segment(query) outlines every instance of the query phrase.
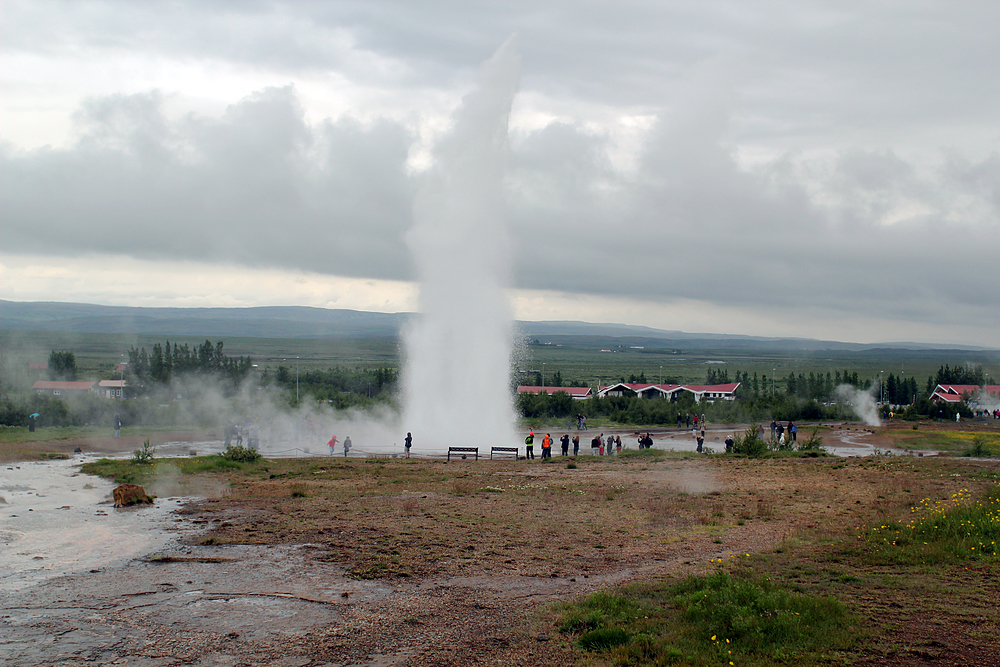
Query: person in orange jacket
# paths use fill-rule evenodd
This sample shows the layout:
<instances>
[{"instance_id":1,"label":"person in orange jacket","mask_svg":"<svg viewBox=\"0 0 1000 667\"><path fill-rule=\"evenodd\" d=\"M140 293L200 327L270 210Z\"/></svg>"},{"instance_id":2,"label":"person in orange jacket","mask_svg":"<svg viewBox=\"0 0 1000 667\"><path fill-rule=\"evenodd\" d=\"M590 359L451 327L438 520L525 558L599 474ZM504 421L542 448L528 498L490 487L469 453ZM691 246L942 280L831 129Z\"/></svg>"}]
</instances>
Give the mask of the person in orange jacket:
<instances>
[{"instance_id":1,"label":"person in orange jacket","mask_svg":"<svg viewBox=\"0 0 1000 667\"><path fill-rule=\"evenodd\" d=\"M552 441L550 434L547 433L543 438L542 443L542 455L541 457L543 460L551 457L551 453Z\"/></svg>"}]
</instances>

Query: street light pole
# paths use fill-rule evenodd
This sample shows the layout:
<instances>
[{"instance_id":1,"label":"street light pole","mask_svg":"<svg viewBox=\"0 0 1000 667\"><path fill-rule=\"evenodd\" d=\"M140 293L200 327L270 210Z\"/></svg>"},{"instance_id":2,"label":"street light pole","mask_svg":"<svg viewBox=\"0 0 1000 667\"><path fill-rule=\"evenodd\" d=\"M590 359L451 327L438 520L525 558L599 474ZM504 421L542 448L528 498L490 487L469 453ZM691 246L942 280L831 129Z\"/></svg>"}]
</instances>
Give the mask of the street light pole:
<instances>
[{"instance_id":1,"label":"street light pole","mask_svg":"<svg viewBox=\"0 0 1000 667\"><path fill-rule=\"evenodd\" d=\"M542 387L545 387L545 374L544 376L545 368L545 363L543 363L542 366L542 373L541 377L542 381Z\"/></svg>"},{"instance_id":2,"label":"street light pole","mask_svg":"<svg viewBox=\"0 0 1000 667\"><path fill-rule=\"evenodd\" d=\"M885 397L884 387L883 376L884 371L880 371L880 403L884 403Z\"/></svg>"},{"instance_id":3,"label":"street light pole","mask_svg":"<svg viewBox=\"0 0 1000 667\"><path fill-rule=\"evenodd\" d=\"M775 384L774 386L775 378L776 368L772 368L772 396L774 396L775 392Z\"/></svg>"},{"instance_id":4,"label":"street light pole","mask_svg":"<svg viewBox=\"0 0 1000 667\"><path fill-rule=\"evenodd\" d=\"M662 364L659 368L659 384L663 385L662 384Z\"/></svg>"},{"instance_id":5,"label":"street light pole","mask_svg":"<svg viewBox=\"0 0 1000 667\"><path fill-rule=\"evenodd\" d=\"M297 357L296 372L296 399L298 404L299 398L299 357Z\"/></svg>"}]
</instances>

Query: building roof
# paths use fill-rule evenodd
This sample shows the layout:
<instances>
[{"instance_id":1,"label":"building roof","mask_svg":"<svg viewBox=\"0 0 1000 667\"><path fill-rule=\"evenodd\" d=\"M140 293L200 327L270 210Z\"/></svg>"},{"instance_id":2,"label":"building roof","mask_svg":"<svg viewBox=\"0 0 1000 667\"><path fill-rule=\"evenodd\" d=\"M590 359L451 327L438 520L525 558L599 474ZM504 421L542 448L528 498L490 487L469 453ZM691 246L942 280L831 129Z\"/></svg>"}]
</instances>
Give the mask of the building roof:
<instances>
[{"instance_id":1,"label":"building roof","mask_svg":"<svg viewBox=\"0 0 1000 667\"><path fill-rule=\"evenodd\" d=\"M127 384L122 380L103 380L98 383L100 387L111 388L122 388Z\"/></svg>"},{"instance_id":2,"label":"building roof","mask_svg":"<svg viewBox=\"0 0 1000 667\"><path fill-rule=\"evenodd\" d=\"M964 394L974 394L984 389L989 393L994 394L1000 393L1000 385L983 385L985 386L973 385L939 384L935 389L935 393L950 394L960 396Z\"/></svg>"},{"instance_id":3,"label":"building roof","mask_svg":"<svg viewBox=\"0 0 1000 667\"><path fill-rule=\"evenodd\" d=\"M948 403L957 403L962 401L962 396L959 394L939 392L934 392L929 399L933 400L942 401Z\"/></svg>"},{"instance_id":4,"label":"building roof","mask_svg":"<svg viewBox=\"0 0 1000 667\"><path fill-rule=\"evenodd\" d=\"M563 392L573 397L589 396L592 390L588 387L565 387L543 386L518 386L517 393L532 393L534 394L545 393L549 395L559 392Z\"/></svg>"},{"instance_id":5,"label":"building roof","mask_svg":"<svg viewBox=\"0 0 1000 667\"><path fill-rule=\"evenodd\" d=\"M667 384L650 384L618 383L604 387L600 387L599 392L602 397L617 389L627 389L639 395L653 391L668 395L681 391L688 391L695 394L713 393L724 394L732 394L740 384L740 382L715 385L689 385Z\"/></svg>"},{"instance_id":6,"label":"building roof","mask_svg":"<svg viewBox=\"0 0 1000 667\"><path fill-rule=\"evenodd\" d=\"M733 393L740 384L738 381L734 383L712 385L683 385L684 388L695 393L703 393L707 392L716 393Z\"/></svg>"},{"instance_id":7,"label":"building roof","mask_svg":"<svg viewBox=\"0 0 1000 667\"><path fill-rule=\"evenodd\" d=\"M667 392L675 390L683 385L671 384L632 383L621 383L599 388L603 391L618 387L624 387L636 392L638 392L652 388L655 388Z\"/></svg>"},{"instance_id":8,"label":"building roof","mask_svg":"<svg viewBox=\"0 0 1000 667\"><path fill-rule=\"evenodd\" d=\"M87 390L91 389L95 386L96 382L92 381L43 381L36 381L31 389L38 390Z\"/></svg>"}]
</instances>

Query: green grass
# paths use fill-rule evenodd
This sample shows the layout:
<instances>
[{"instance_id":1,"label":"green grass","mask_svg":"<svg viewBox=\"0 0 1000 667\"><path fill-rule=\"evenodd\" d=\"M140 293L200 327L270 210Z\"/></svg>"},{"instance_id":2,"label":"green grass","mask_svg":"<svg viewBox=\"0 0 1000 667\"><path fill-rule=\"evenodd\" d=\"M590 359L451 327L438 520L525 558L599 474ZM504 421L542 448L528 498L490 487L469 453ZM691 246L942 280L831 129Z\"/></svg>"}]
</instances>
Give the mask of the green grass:
<instances>
[{"instance_id":1,"label":"green grass","mask_svg":"<svg viewBox=\"0 0 1000 667\"><path fill-rule=\"evenodd\" d=\"M86 463L81 466L81 472L107 478L119 483L146 484L155 477L158 467L165 464L180 470L182 474L193 475L201 473L206 474L222 471L238 469L248 471L255 469L259 464L241 463L227 460L218 455L200 457L160 459L147 463L138 463L131 459L111 459L103 458L93 462Z\"/></svg>"},{"instance_id":2,"label":"green grass","mask_svg":"<svg viewBox=\"0 0 1000 667\"><path fill-rule=\"evenodd\" d=\"M866 533L858 537L866 542L872 555L879 563L908 565L931 564L961 560L982 560L1000 563L997 544L1000 539L1000 486L996 486L977 499L965 489L960 489L947 500L932 500L927 497L911 508L909 519L883 523L863 529Z\"/></svg>"},{"instance_id":3,"label":"green grass","mask_svg":"<svg viewBox=\"0 0 1000 667\"><path fill-rule=\"evenodd\" d=\"M855 640L853 629L855 620L842 603L830 596L800 593L762 576L755 576L747 570L731 572L720 569L706 577L693 576L676 583L658 582L632 584L612 592L602 591L562 607L558 630L575 639L576 645L585 651L602 654L609 663L620 665L659 665L680 662L692 665L760 665L787 662L795 664L818 664L835 652L849 648Z\"/></svg>"}]
</instances>

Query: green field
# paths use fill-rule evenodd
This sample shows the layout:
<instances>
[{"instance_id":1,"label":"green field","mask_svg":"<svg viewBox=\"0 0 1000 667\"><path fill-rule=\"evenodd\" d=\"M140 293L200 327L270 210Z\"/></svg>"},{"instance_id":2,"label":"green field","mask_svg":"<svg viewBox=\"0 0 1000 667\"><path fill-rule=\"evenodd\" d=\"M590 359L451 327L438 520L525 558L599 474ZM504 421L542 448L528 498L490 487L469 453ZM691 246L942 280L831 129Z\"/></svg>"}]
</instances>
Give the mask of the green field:
<instances>
[{"instance_id":1,"label":"green field","mask_svg":"<svg viewBox=\"0 0 1000 667\"><path fill-rule=\"evenodd\" d=\"M0 347L5 357L25 362L46 362L52 350L74 352L80 376L111 380L116 377L114 370L121 361L126 360L129 347L144 348L150 352L154 344L168 341L195 347L209 340L215 344L220 339L195 336L163 336L115 334L0 330ZM297 360L301 371L324 369L334 366L373 368L397 365L400 354L398 341L382 339L349 340L339 339L290 339L239 337L227 337L223 339L226 354L230 356L251 356L260 371L277 369L279 365L295 367Z\"/></svg>"},{"instance_id":2,"label":"green field","mask_svg":"<svg viewBox=\"0 0 1000 667\"><path fill-rule=\"evenodd\" d=\"M563 336L551 344L520 345L515 351L513 367L526 384L544 371L546 385L559 373L564 383L581 381L592 387L643 374L648 382L704 383L708 369L727 370L732 378L737 370L777 379L775 389L780 392L782 379L790 374L857 372L862 379L877 378L880 372L906 378L915 376L921 389L942 365L980 364L989 377L1000 380L1000 355L997 351L884 349L859 351L791 349L774 349L774 342L756 347L744 345L737 349L721 340L718 348L705 347L704 340L685 348L683 342ZM310 339L228 337L223 339L227 356L251 356L261 371L298 365L301 371L326 369L333 367L362 368L399 367L402 351L400 342L392 339ZM0 349L7 362L46 362L51 350L73 351L81 376L112 380L117 363L126 358L129 347L152 349L153 344L167 342L197 346L210 339L206 337L14 331L0 330Z\"/></svg>"},{"instance_id":3,"label":"green field","mask_svg":"<svg viewBox=\"0 0 1000 667\"><path fill-rule=\"evenodd\" d=\"M727 370L732 378L737 370L777 379L776 391L782 389L781 379L791 374L857 372L862 379L878 377L881 371L887 377L891 372L898 378L915 376L921 389L942 365L980 364L990 377L1000 378L1000 361L996 352L978 352L943 350L916 351L892 349L859 352L746 349L734 350L724 348L708 349L658 348L647 346L642 349L573 345L568 343L561 345L526 345L516 367L524 371L544 371L548 382L558 370L564 381L579 379L593 386L644 374L648 382L704 383L708 369Z\"/></svg>"}]
</instances>

